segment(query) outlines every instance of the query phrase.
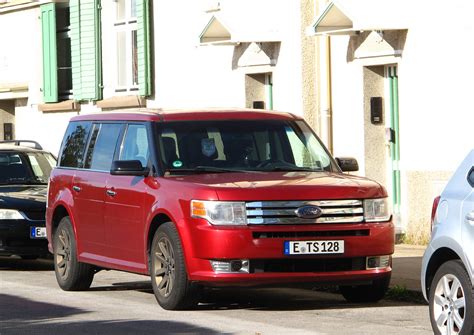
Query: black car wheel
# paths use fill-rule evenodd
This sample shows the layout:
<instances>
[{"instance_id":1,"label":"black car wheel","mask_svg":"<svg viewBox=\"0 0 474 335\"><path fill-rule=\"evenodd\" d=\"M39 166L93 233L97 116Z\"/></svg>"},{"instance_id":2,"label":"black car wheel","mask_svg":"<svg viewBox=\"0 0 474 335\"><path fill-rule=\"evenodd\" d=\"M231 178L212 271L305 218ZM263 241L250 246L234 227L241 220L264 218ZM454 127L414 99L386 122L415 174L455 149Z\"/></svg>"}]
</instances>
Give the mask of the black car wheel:
<instances>
[{"instance_id":1,"label":"black car wheel","mask_svg":"<svg viewBox=\"0 0 474 335\"><path fill-rule=\"evenodd\" d=\"M54 263L56 278L59 285L64 291L74 291L85 290L89 288L92 282L95 271L93 266L78 261L77 258L76 241L69 217L64 217L60 222L58 227L55 232L54 237Z\"/></svg>"}]
</instances>

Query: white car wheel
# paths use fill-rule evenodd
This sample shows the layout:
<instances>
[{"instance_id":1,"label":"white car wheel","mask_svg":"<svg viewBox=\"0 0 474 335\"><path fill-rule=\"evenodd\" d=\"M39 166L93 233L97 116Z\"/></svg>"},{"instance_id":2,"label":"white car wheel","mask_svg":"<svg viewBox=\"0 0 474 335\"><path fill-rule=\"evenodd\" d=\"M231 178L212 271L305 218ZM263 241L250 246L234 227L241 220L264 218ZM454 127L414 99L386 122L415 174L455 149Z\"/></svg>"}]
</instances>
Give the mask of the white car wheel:
<instances>
[{"instance_id":1,"label":"white car wheel","mask_svg":"<svg viewBox=\"0 0 474 335\"><path fill-rule=\"evenodd\" d=\"M436 334L472 334L473 295L472 288L469 278L460 261L449 261L442 265L437 272L432 283L430 295L430 314L432 326Z\"/></svg>"}]
</instances>

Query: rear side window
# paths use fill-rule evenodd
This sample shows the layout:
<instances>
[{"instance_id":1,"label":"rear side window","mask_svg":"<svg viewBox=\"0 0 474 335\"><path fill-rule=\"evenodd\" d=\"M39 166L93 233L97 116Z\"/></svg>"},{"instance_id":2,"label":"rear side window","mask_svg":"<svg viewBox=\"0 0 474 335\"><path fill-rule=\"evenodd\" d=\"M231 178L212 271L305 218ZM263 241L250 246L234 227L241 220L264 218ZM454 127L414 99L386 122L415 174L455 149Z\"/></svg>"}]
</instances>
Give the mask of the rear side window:
<instances>
[{"instance_id":1,"label":"rear side window","mask_svg":"<svg viewBox=\"0 0 474 335\"><path fill-rule=\"evenodd\" d=\"M90 169L104 171L110 171L112 161L114 157L115 150L122 126L122 124L112 124L106 123L99 126L95 125L94 130L93 138L91 138L91 142L89 148L89 152L92 151L90 162Z\"/></svg>"},{"instance_id":2,"label":"rear side window","mask_svg":"<svg viewBox=\"0 0 474 335\"><path fill-rule=\"evenodd\" d=\"M91 126L91 122L71 122L67 129L63 140L61 153L59 159L59 166L64 167L71 167L75 168L83 166L84 158L84 152L88 137Z\"/></svg>"},{"instance_id":3,"label":"rear side window","mask_svg":"<svg viewBox=\"0 0 474 335\"><path fill-rule=\"evenodd\" d=\"M474 187L474 166L473 166L470 171L468 175L468 181L471 186Z\"/></svg>"}]
</instances>

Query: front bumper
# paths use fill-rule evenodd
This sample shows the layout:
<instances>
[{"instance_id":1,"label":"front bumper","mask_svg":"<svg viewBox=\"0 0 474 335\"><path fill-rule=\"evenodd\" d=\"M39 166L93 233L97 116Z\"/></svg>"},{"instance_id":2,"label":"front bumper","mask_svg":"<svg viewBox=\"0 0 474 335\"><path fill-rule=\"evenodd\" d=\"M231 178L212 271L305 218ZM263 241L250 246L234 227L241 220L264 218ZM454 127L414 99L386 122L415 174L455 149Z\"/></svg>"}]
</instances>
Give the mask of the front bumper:
<instances>
[{"instance_id":1,"label":"front bumper","mask_svg":"<svg viewBox=\"0 0 474 335\"><path fill-rule=\"evenodd\" d=\"M187 237L183 236L185 250L193 250L186 257L189 279L213 286L245 286L301 283L308 282L326 284L342 284L353 285L370 283L374 280L385 278L391 275L391 260L386 267L373 269L366 266L367 257L392 255L394 251L394 226L392 222L379 223L285 226L262 226L231 228L218 228L202 222L195 222ZM340 254L288 256L284 254L284 241L301 241L334 240L344 240L344 253ZM212 268L210 260L249 260L249 272L229 273L216 273Z\"/></svg>"},{"instance_id":2,"label":"front bumper","mask_svg":"<svg viewBox=\"0 0 474 335\"><path fill-rule=\"evenodd\" d=\"M47 242L46 238L30 238L30 231L32 227L45 227L45 221L41 220L35 221L31 221L26 219L24 220L0 220L0 255L34 256L43 256L48 254Z\"/></svg>"}]
</instances>

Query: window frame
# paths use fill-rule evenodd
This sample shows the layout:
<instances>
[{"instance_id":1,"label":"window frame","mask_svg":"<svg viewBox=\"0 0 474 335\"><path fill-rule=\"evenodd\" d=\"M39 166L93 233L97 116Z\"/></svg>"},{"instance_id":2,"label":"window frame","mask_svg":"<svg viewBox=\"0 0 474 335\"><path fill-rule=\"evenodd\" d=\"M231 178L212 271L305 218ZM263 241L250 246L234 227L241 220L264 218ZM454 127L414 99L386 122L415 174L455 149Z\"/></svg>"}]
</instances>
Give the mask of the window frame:
<instances>
[{"instance_id":1,"label":"window frame","mask_svg":"<svg viewBox=\"0 0 474 335\"><path fill-rule=\"evenodd\" d=\"M131 0L124 0L124 18L118 18L119 6L121 5L118 1L114 1L114 16L113 20L114 48L116 54L115 61L115 65L113 89L116 94L131 94L129 93L139 94L139 85L138 52L138 16L135 8L135 16L132 16L132 5L133 3L136 9L136 3ZM121 65L119 59L122 54L122 50L119 50L119 46L118 37L119 33L125 33L124 67L125 85L121 85L119 82L121 69L120 68ZM132 45L134 35L135 37L135 49ZM133 82L136 78L136 83Z\"/></svg>"}]
</instances>

